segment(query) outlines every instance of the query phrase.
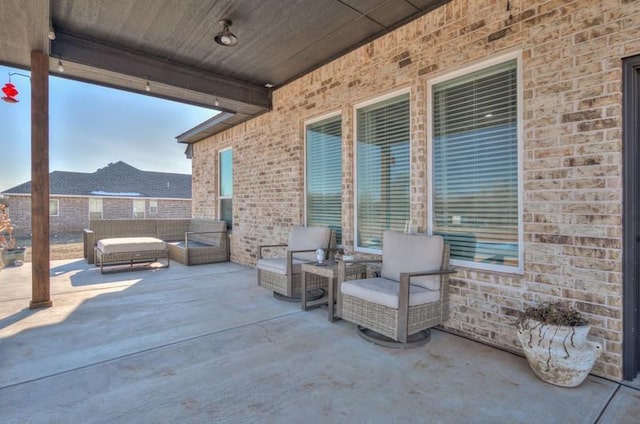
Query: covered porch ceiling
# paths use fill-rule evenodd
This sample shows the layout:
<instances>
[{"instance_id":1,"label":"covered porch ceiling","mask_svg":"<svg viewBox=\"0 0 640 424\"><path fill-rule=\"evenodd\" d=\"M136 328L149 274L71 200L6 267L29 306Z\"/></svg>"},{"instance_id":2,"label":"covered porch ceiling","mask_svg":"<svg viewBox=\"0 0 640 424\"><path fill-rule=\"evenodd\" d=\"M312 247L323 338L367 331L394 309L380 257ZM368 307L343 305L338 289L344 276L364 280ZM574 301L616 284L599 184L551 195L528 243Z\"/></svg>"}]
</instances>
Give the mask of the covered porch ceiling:
<instances>
[{"instance_id":1,"label":"covered porch ceiling","mask_svg":"<svg viewBox=\"0 0 640 424\"><path fill-rule=\"evenodd\" d=\"M179 141L190 143L266 112L271 106L269 86L278 87L449 1L441 0L204 0L197 1L160 0L5 0L0 3L0 63L26 69L30 67L30 50L39 50L49 55L50 74L221 110L227 113L196 130L185 133ZM219 22L229 18L233 23L230 29L238 38L238 45L231 47L216 44L213 39L222 28ZM58 72L58 60L63 61L64 73ZM56 37L52 41L48 36L51 30ZM152 90L145 91L147 79Z\"/></svg>"}]
</instances>

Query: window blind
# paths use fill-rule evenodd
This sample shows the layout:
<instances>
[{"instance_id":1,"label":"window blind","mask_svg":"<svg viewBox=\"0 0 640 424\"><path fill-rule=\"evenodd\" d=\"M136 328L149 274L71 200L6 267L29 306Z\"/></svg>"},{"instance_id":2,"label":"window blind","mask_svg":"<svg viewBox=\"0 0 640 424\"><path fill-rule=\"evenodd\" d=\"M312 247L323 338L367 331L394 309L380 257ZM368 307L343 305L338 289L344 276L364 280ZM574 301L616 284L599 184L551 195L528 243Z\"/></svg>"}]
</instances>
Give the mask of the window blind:
<instances>
[{"instance_id":1,"label":"window blind","mask_svg":"<svg viewBox=\"0 0 640 424\"><path fill-rule=\"evenodd\" d=\"M516 61L512 60L435 85L433 86L433 233L444 235L450 246L452 259L512 266L518 266L519 255L518 242L519 227L517 101L517 80Z\"/></svg>"},{"instance_id":2,"label":"window blind","mask_svg":"<svg viewBox=\"0 0 640 424\"><path fill-rule=\"evenodd\" d=\"M103 198L95 198L89 197L89 220L103 219Z\"/></svg>"},{"instance_id":3,"label":"window blind","mask_svg":"<svg viewBox=\"0 0 640 424\"><path fill-rule=\"evenodd\" d=\"M146 203L144 199L134 199L133 202L133 218L138 219L144 219L145 217L145 203Z\"/></svg>"},{"instance_id":4,"label":"window blind","mask_svg":"<svg viewBox=\"0 0 640 424\"><path fill-rule=\"evenodd\" d=\"M233 149L227 149L219 152L219 219L225 221L229 230L231 230L233 225L233 210L232 206L233 190Z\"/></svg>"},{"instance_id":5,"label":"window blind","mask_svg":"<svg viewBox=\"0 0 640 424\"><path fill-rule=\"evenodd\" d=\"M233 225L232 206L233 198L225 198L220 200L220 219L228 224L226 229L231 230Z\"/></svg>"},{"instance_id":6,"label":"window blind","mask_svg":"<svg viewBox=\"0 0 640 424\"><path fill-rule=\"evenodd\" d=\"M342 133L341 129L342 121L341 116L335 116L306 126L306 207L307 225L322 225L327 226L335 232L337 244L342 244Z\"/></svg>"},{"instance_id":7,"label":"window blind","mask_svg":"<svg viewBox=\"0 0 640 424\"><path fill-rule=\"evenodd\" d=\"M383 232L388 229L402 231L410 215L410 109L409 94L404 94L357 110L356 182L357 188L357 212L356 247L381 251Z\"/></svg>"}]
</instances>

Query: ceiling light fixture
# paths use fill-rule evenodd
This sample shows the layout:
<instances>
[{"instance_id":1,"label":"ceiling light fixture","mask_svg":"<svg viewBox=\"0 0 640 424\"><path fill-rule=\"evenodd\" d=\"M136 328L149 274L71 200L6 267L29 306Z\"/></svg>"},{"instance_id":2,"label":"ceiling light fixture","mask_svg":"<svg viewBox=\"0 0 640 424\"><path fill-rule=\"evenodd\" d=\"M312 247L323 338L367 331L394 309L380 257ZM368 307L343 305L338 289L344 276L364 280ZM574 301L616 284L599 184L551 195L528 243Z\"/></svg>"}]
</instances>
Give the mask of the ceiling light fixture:
<instances>
[{"instance_id":1,"label":"ceiling light fixture","mask_svg":"<svg viewBox=\"0 0 640 424\"><path fill-rule=\"evenodd\" d=\"M60 58L59 58L58 62L58 66L57 67L58 71L62 73L63 71L64 73L64 68Z\"/></svg>"},{"instance_id":2,"label":"ceiling light fixture","mask_svg":"<svg viewBox=\"0 0 640 424\"><path fill-rule=\"evenodd\" d=\"M224 19L218 22L223 26L223 30L215 36L214 41L218 44L222 46L233 46L237 44L238 40L234 34L230 32L229 28L232 24L232 20Z\"/></svg>"},{"instance_id":3,"label":"ceiling light fixture","mask_svg":"<svg viewBox=\"0 0 640 424\"><path fill-rule=\"evenodd\" d=\"M215 99L214 106L216 106L216 107L220 105L219 99L216 97Z\"/></svg>"},{"instance_id":4,"label":"ceiling light fixture","mask_svg":"<svg viewBox=\"0 0 640 424\"><path fill-rule=\"evenodd\" d=\"M146 79L145 90L148 92L152 91L151 90L150 83L148 77Z\"/></svg>"}]
</instances>

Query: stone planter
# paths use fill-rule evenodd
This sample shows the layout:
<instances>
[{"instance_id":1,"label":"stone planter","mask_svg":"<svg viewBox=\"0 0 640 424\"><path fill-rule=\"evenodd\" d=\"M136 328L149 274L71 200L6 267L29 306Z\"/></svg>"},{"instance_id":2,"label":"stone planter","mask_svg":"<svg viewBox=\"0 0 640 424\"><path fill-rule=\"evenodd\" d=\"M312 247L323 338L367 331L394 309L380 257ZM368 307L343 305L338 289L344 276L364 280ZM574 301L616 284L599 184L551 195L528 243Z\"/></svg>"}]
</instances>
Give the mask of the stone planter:
<instances>
[{"instance_id":1,"label":"stone planter","mask_svg":"<svg viewBox=\"0 0 640 424\"><path fill-rule=\"evenodd\" d=\"M5 248L0 248L0 259L4 267L13 266L18 260L22 264L25 258L25 253L26 247L18 247L16 248L7 249Z\"/></svg>"},{"instance_id":2,"label":"stone planter","mask_svg":"<svg viewBox=\"0 0 640 424\"><path fill-rule=\"evenodd\" d=\"M578 326L564 326L550 325L529 319L520 324L517 331L517 335L531 368L539 378L549 383L564 387L575 387L582 383L589 373L602 349L602 345L586 339L590 329L590 325Z\"/></svg>"}]
</instances>

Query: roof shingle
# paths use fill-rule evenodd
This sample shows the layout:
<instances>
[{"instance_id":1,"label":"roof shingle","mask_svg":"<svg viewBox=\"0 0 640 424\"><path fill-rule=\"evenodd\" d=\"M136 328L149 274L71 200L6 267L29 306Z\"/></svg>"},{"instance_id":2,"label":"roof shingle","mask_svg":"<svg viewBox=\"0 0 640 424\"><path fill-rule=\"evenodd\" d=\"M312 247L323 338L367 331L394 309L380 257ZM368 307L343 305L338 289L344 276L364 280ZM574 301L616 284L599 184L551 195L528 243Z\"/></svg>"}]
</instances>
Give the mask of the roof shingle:
<instances>
[{"instance_id":1,"label":"roof shingle","mask_svg":"<svg viewBox=\"0 0 640 424\"><path fill-rule=\"evenodd\" d=\"M59 195L94 196L165 198L178 198L187 199L191 198L191 175L183 174L143 171L121 161L109 164L93 173L87 173L56 171L50 173L50 195ZM30 181L4 191L5 194L31 194L31 188Z\"/></svg>"}]
</instances>

